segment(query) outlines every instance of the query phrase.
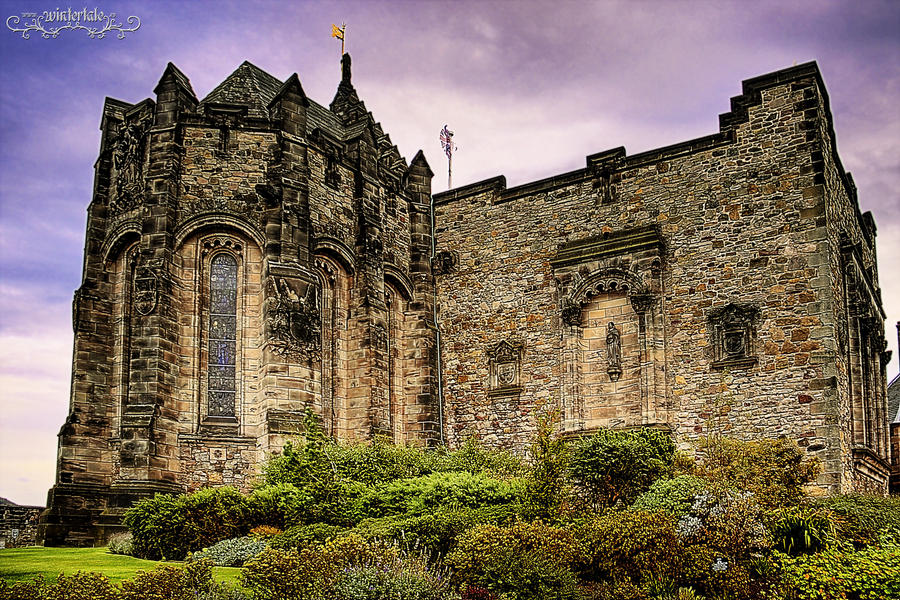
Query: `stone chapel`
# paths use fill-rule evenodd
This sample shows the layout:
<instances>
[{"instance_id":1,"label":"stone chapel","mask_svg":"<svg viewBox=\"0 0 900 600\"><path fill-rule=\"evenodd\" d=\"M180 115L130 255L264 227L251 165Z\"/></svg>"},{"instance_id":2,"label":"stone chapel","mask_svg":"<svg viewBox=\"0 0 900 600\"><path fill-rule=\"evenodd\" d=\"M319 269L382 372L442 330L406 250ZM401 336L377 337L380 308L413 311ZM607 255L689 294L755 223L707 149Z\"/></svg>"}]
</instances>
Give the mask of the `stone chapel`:
<instances>
[{"instance_id":1,"label":"stone chapel","mask_svg":"<svg viewBox=\"0 0 900 600\"><path fill-rule=\"evenodd\" d=\"M861 212L852 178L838 156L827 92L815 62L749 79L712 135L634 155L619 147L588 156L584 168L508 189L502 176L431 195L432 172L421 149L408 164L360 99L352 83L350 56L343 55L341 82L328 108L308 98L296 73L282 82L247 61L200 101L186 76L170 62L149 99L132 104L107 97L101 117L101 143L87 225L83 279L73 301L75 342L69 415L60 430L57 474L38 532L46 545L98 545L119 528L123 511L138 498L220 485L249 489L262 461L300 431L305 410L315 410L328 434L347 441L385 434L398 443L453 446L474 433L486 444L521 450L529 441L538 407L558 407L564 435L576 436L604 427L656 427L685 445L711 428L736 437L792 437L823 465L819 486L830 491L886 491L889 473L884 320L875 255L876 228L871 213Z\"/></svg>"}]
</instances>

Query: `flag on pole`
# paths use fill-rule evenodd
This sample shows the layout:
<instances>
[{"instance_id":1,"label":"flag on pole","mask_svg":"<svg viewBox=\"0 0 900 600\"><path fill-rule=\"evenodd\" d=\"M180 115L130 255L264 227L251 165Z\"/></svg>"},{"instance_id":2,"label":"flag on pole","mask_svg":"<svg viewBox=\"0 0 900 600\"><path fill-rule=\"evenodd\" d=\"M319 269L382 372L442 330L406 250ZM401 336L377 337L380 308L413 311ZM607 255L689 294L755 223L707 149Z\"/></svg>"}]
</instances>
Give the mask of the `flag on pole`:
<instances>
[{"instance_id":1,"label":"flag on pole","mask_svg":"<svg viewBox=\"0 0 900 600\"><path fill-rule=\"evenodd\" d=\"M339 39L344 40L344 30L336 25L334 23L332 26L332 37L338 38Z\"/></svg>"},{"instance_id":2,"label":"flag on pole","mask_svg":"<svg viewBox=\"0 0 900 600\"><path fill-rule=\"evenodd\" d=\"M457 149L452 140L454 133L448 129L446 123L440 133L440 140L445 153L448 158L452 158L452 153Z\"/></svg>"}]
</instances>

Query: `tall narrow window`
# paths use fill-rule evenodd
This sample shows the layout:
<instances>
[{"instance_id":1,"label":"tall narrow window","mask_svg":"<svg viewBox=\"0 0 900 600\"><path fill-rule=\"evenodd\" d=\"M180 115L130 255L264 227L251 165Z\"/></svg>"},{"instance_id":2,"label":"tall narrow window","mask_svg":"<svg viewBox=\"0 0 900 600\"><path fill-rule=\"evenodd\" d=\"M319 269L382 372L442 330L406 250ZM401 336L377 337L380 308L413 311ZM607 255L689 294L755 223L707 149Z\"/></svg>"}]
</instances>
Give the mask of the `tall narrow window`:
<instances>
[{"instance_id":1,"label":"tall narrow window","mask_svg":"<svg viewBox=\"0 0 900 600\"><path fill-rule=\"evenodd\" d=\"M237 262L230 254L218 254L212 259L210 269L209 325L208 384L208 415L216 417L235 417L236 386L236 340L237 318Z\"/></svg>"}]
</instances>

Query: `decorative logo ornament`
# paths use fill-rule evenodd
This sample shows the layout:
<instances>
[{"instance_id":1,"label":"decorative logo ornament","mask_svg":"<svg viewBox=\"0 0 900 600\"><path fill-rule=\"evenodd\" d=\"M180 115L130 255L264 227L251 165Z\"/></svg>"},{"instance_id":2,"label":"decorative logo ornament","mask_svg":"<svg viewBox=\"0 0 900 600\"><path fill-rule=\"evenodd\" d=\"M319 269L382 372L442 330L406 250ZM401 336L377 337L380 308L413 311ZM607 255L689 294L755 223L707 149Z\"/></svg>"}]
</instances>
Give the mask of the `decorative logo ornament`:
<instances>
[{"instance_id":1,"label":"decorative logo ornament","mask_svg":"<svg viewBox=\"0 0 900 600\"><path fill-rule=\"evenodd\" d=\"M147 266L142 266L135 269L134 284L134 306L136 311L140 314L145 316L151 314L156 307L158 300L158 289L159 285L157 276L151 268Z\"/></svg>"},{"instance_id":2,"label":"decorative logo ornament","mask_svg":"<svg viewBox=\"0 0 900 600\"><path fill-rule=\"evenodd\" d=\"M69 8L65 10L58 9L39 13L23 13L21 17L14 15L7 18L6 23L9 30L21 34L23 39L30 39L31 33L39 33L42 39L57 38L61 32L68 30L84 30L91 39L103 39L108 33L115 32L118 39L124 39L127 33L135 32L141 25L141 19L136 16L129 16L126 20L127 26L117 19L116 13L106 13L98 9L75 11ZM30 22L21 22L30 18ZM24 27L16 27L21 23Z\"/></svg>"}]
</instances>

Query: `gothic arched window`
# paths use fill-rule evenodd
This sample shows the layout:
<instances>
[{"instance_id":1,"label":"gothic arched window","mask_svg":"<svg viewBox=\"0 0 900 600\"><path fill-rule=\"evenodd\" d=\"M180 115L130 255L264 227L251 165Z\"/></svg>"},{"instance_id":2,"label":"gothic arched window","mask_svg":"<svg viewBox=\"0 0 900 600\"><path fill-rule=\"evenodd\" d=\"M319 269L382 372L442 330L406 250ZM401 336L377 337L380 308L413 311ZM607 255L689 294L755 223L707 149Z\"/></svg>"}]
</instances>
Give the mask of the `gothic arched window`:
<instances>
[{"instance_id":1,"label":"gothic arched window","mask_svg":"<svg viewBox=\"0 0 900 600\"><path fill-rule=\"evenodd\" d=\"M237 262L234 257L226 253L221 253L214 256L210 264L209 298L208 363L208 415L214 417L235 417L236 383L237 309Z\"/></svg>"}]
</instances>

